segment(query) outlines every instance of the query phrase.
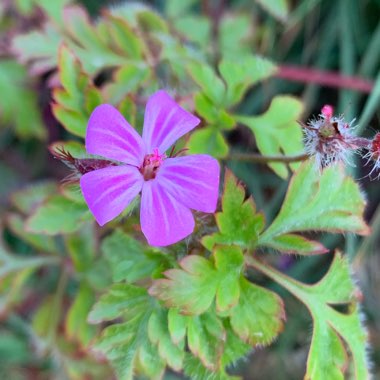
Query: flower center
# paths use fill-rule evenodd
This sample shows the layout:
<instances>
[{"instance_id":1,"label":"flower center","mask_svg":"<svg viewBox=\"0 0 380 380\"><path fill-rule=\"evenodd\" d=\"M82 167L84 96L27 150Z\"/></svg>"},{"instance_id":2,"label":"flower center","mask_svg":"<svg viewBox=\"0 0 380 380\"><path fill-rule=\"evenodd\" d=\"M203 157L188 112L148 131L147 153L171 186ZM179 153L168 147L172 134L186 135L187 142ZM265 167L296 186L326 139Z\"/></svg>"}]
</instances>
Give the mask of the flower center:
<instances>
[{"instance_id":1,"label":"flower center","mask_svg":"<svg viewBox=\"0 0 380 380\"><path fill-rule=\"evenodd\" d=\"M152 154L147 154L144 158L142 166L140 167L140 171L143 176L145 181L148 181L154 179L161 165L166 157L165 153L161 155L159 153L158 148L155 148Z\"/></svg>"}]
</instances>

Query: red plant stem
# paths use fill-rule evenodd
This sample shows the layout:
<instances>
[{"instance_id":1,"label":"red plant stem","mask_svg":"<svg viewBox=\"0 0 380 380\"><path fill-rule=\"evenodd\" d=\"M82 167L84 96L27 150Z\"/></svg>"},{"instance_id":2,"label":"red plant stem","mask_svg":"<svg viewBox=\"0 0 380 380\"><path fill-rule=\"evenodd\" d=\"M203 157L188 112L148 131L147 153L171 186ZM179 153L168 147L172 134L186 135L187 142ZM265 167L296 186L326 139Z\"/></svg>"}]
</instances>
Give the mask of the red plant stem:
<instances>
[{"instance_id":1,"label":"red plant stem","mask_svg":"<svg viewBox=\"0 0 380 380\"><path fill-rule=\"evenodd\" d=\"M275 75L280 78L292 81L308 83L314 83L328 87L345 88L360 91L358 92L370 93L373 88L373 82L359 77L342 75L335 72L328 72L310 68L306 68L301 66L287 65L281 65Z\"/></svg>"}]
</instances>

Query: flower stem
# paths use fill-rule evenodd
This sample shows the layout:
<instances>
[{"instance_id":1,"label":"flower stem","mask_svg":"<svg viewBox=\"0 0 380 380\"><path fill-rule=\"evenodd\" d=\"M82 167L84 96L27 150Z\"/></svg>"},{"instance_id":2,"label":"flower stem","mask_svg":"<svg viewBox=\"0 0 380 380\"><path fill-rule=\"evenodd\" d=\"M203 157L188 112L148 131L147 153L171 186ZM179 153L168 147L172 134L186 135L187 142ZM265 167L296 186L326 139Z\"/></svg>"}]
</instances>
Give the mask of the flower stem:
<instances>
[{"instance_id":1,"label":"flower stem","mask_svg":"<svg viewBox=\"0 0 380 380\"><path fill-rule=\"evenodd\" d=\"M373 90L373 82L359 77L354 76L342 75L334 72L322 71L315 69L304 67L289 65L280 66L276 74L276 77L292 81L307 83L315 83L329 87L338 88L343 88L355 90L360 92L369 93Z\"/></svg>"},{"instance_id":2,"label":"flower stem","mask_svg":"<svg viewBox=\"0 0 380 380\"><path fill-rule=\"evenodd\" d=\"M270 156L268 155L264 155L253 153L232 153L225 158L226 161L231 160L244 161L261 163L274 162L290 163L295 162L304 161L308 159L308 155L303 153L303 154L293 156L275 155Z\"/></svg>"}]
</instances>

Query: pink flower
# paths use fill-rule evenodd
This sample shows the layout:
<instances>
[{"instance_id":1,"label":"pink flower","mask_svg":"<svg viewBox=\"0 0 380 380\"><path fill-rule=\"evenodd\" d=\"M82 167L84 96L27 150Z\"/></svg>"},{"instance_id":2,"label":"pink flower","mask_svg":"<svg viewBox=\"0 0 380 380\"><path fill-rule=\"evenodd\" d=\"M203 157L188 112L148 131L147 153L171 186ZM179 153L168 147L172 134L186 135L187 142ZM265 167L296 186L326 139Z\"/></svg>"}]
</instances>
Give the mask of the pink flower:
<instances>
[{"instance_id":1,"label":"pink flower","mask_svg":"<svg viewBox=\"0 0 380 380\"><path fill-rule=\"evenodd\" d=\"M174 142L197 126L200 120L182 108L164 91L160 90L151 96L146 106L142 138L113 106L105 104L98 106L93 112L89 121L86 136L86 148L88 153L101 156L117 162L117 166L110 166L86 173L80 179L81 188L87 205L97 221L101 226L118 216L141 191L141 204L140 217L142 231L151 246L164 246L172 244L191 234L194 228L194 219L190 209L210 213L215 211L218 197L219 179L219 162L208 155L193 155L181 157L168 157L164 154Z\"/></svg>"}]
</instances>

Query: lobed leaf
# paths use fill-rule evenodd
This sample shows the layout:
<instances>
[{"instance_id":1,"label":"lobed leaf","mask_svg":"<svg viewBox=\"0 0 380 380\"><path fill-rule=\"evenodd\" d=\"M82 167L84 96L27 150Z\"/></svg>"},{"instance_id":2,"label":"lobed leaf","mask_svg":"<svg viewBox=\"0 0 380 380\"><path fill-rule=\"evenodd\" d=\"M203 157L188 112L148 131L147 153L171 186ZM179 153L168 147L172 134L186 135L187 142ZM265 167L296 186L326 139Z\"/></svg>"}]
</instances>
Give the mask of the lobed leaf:
<instances>
[{"instance_id":1,"label":"lobed leaf","mask_svg":"<svg viewBox=\"0 0 380 380\"><path fill-rule=\"evenodd\" d=\"M348 346L354 366L354 379L369 379L369 368L366 349L367 345L367 335L362 325L358 302L356 298L358 291L351 278L348 261L338 252L335 256L328 272L320 281L313 285L307 285L294 280L272 268L253 259L247 257L247 262L266 274L288 290L308 307L313 319L313 335L307 365L307 372L304 378L309 380L336 379L344 379L344 372L348 365L348 356L343 342Z\"/></svg>"},{"instance_id":2,"label":"lobed leaf","mask_svg":"<svg viewBox=\"0 0 380 380\"><path fill-rule=\"evenodd\" d=\"M369 229L362 217L365 206L365 200L358 185L349 177L345 176L342 166L334 166L327 168L320 174L313 163L307 162L302 165L292 179L280 212L272 223L259 238L259 245L275 248L285 252L305 254L327 252L319 242L307 241L293 232L315 230L333 232L351 232L361 234L368 234Z\"/></svg>"},{"instance_id":3,"label":"lobed leaf","mask_svg":"<svg viewBox=\"0 0 380 380\"><path fill-rule=\"evenodd\" d=\"M240 296L238 304L229 311L230 318L232 329L239 338L253 346L258 345L267 345L271 343L283 329L283 321L285 318L284 306L281 298L274 293L266 289L251 283L242 278L240 282Z\"/></svg>"},{"instance_id":4,"label":"lobed leaf","mask_svg":"<svg viewBox=\"0 0 380 380\"><path fill-rule=\"evenodd\" d=\"M211 250L214 245L219 244L224 244L228 245L233 244L238 245L242 247L253 248L257 243L260 233L264 227L264 219L263 215L256 212L256 208L252 198L245 200L245 191L242 185L238 183L236 178L228 169L225 174L225 181L222 202L222 212L216 213L216 220L219 231L202 239L202 243L207 249Z\"/></svg>"},{"instance_id":5,"label":"lobed leaf","mask_svg":"<svg viewBox=\"0 0 380 380\"><path fill-rule=\"evenodd\" d=\"M62 45L59 51L59 60L58 62L60 82L63 88L56 88L53 93L54 102L53 107L53 112L55 116L69 132L79 136L84 137L86 131L88 119L94 107L102 103L102 99L100 93L93 85L90 79L83 71L80 62L66 46Z\"/></svg>"},{"instance_id":6,"label":"lobed leaf","mask_svg":"<svg viewBox=\"0 0 380 380\"><path fill-rule=\"evenodd\" d=\"M160 273L169 266L170 261L170 257L161 253L157 248L148 247L120 230L117 230L103 240L101 248L105 258L109 262L111 269L114 282L125 281L132 283L150 277L156 273Z\"/></svg>"},{"instance_id":7,"label":"lobed leaf","mask_svg":"<svg viewBox=\"0 0 380 380\"><path fill-rule=\"evenodd\" d=\"M297 121L300 117L303 109L302 103L298 100L290 96L276 96L273 99L267 111L261 115L257 116L236 116L236 120L247 126L254 133L258 149L264 155L296 155L303 151L303 146L302 139L303 137L301 129ZM276 162L267 164L279 177L286 178L288 175L286 164ZM290 165L293 169L299 166L294 163Z\"/></svg>"}]
</instances>

